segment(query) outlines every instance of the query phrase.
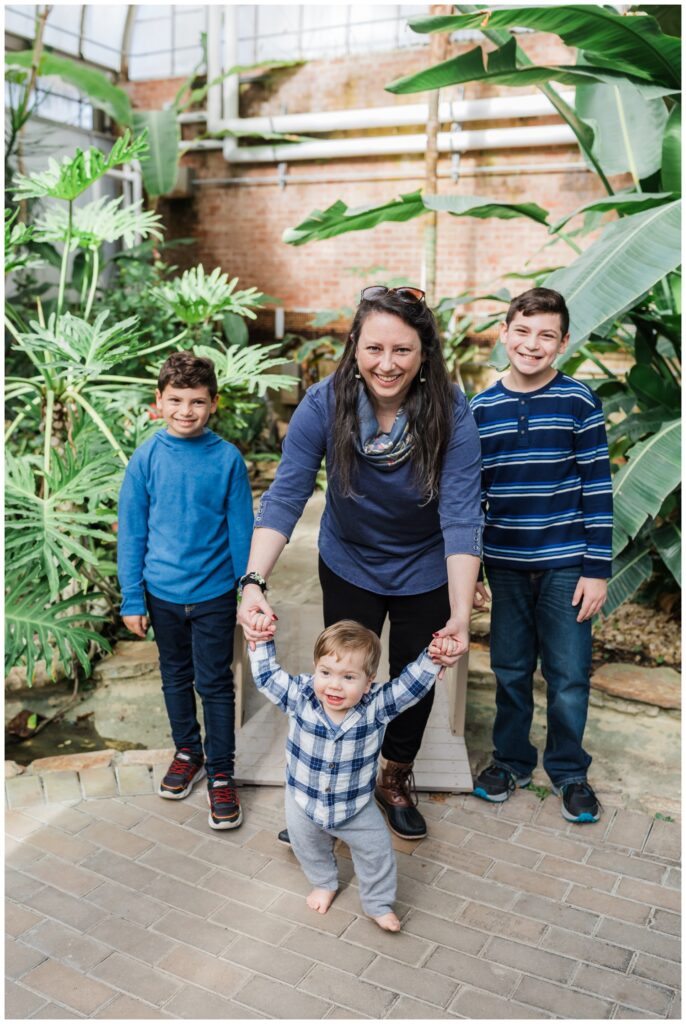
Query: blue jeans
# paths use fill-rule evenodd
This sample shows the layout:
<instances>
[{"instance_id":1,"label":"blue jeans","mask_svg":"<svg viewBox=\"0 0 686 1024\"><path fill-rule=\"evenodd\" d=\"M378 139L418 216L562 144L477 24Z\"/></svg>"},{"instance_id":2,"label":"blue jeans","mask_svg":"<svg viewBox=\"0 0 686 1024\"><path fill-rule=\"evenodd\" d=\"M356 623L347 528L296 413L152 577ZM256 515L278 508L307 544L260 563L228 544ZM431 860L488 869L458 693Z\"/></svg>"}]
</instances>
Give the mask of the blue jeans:
<instances>
[{"instance_id":1,"label":"blue jeans","mask_svg":"<svg viewBox=\"0 0 686 1024\"><path fill-rule=\"evenodd\" d=\"M529 739L533 713L533 675L540 655L542 672L547 684L547 738L543 761L544 767L554 786L585 780L592 758L583 750L582 741L588 710L592 641L591 621L576 622L579 606L573 607L571 601L580 576L579 567L554 569L533 572L486 567L492 594L491 642L491 665L496 677L496 716L493 731L494 761L520 777L528 776L537 765L537 751Z\"/></svg>"},{"instance_id":2,"label":"blue jeans","mask_svg":"<svg viewBox=\"0 0 686 1024\"><path fill-rule=\"evenodd\" d=\"M205 755L207 772L210 777L219 772L233 774L235 750L235 702L232 668L234 631L236 622L236 592L232 591L217 598L191 605L171 603L146 593L147 605L159 652L163 692L174 744L177 750L185 747L202 760L203 746L196 711L195 690L202 700L205 730Z\"/></svg>"}]
</instances>

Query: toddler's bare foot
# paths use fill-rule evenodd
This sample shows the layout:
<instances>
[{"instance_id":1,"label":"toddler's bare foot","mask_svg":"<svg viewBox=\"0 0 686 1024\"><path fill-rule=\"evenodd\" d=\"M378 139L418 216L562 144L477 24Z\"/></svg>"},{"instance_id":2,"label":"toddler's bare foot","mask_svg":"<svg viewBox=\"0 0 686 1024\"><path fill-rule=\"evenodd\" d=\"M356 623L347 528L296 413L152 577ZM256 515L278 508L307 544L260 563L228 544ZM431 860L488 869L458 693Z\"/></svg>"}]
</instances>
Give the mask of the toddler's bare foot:
<instances>
[{"instance_id":1,"label":"toddler's bare foot","mask_svg":"<svg viewBox=\"0 0 686 1024\"><path fill-rule=\"evenodd\" d=\"M393 932L397 932L401 930L401 924L395 913L391 911L378 917L371 917L383 930L387 930Z\"/></svg>"},{"instance_id":2,"label":"toddler's bare foot","mask_svg":"<svg viewBox=\"0 0 686 1024\"><path fill-rule=\"evenodd\" d=\"M336 891L327 890L319 888L314 888L306 899L308 907L324 915L328 910L336 894Z\"/></svg>"}]
</instances>

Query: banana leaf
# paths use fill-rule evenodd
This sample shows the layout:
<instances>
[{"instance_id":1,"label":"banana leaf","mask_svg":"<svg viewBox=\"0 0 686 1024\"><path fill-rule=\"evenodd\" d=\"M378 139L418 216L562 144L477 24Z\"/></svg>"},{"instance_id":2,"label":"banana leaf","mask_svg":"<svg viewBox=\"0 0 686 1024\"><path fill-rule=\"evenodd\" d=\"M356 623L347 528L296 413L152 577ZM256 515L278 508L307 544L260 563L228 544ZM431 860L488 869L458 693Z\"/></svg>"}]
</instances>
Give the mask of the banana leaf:
<instances>
[{"instance_id":1,"label":"banana leaf","mask_svg":"<svg viewBox=\"0 0 686 1024\"><path fill-rule=\"evenodd\" d=\"M648 517L656 517L665 499L680 483L681 419L675 419L665 423L659 431L636 445L627 452L627 462L618 472L613 481L615 526L613 540L616 551L621 550L627 539L635 536Z\"/></svg>"},{"instance_id":2,"label":"banana leaf","mask_svg":"<svg viewBox=\"0 0 686 1024\"><path fill-rule=\"evenodd\" d=\"M493 217L499 219L511 219L521 217L527 217L541 224L547 224L548 212L534 203L511 203L496 201L490 199L470 196L448 195L425 195L423 199L424 205L430 210L449 213L458 216L465 215L481 219L488 219Z\"/></svg>"},{"instance_id":3,"label":"banana leaf","mask_svg":"<svg viewBox=\"0 0 686 1024\"><path fill-rule=\"evenodd\" d=\"M140 162L144 185L149 196L154 197L164 195L173 190L176 183L178 172L180 131L176 113L173 109L160 110L133 111L133 126L137 134L147 129L149 150L146 156L141 158Z\"/></svg>"},{"instance_id":4,"label":"banana leaf","mask_svg":"<svg viewBox=\"0 0 686 1024\"><path fill-rule=\"evenodd\" d=\"M404 222L427 212L419 191L403 195L379 206L369 205L350 209L343 201L338 200L324 211L315 210L298 226L284 231L282 241L292 245L301 245L314 240L322 240L355 230L366 230L384 222Z\"/></svg>"},{"instance_id":5,"label":"banana leaf","mask_svg":"<svg viewBox=\"0 0 686 1024\"><path fill-rule=\"evenodd\" d=\"M652 538L660 556L680 587L681 585L681 532L678 526L672 523L666 523L652 532Z\"/></svg>"},{"instance_id":6,"label":"banana leaf","mask_svg":"<svg viewBox=\"0 0 686 1024\"><path fill-rule=\"evenodd\" d=\"M544 84L553 81L574 87L584 84L608 83L612 85L630 80L634 87L648 98L660 97L675 91L640 77L628 75L624 70L610 69L600 66L574 65L563 65L555 66L522 64L518 62L519 50L516 39L512 38L497 50L487 54L479 47L463 55L451 58L439 64L414 74L400 78L385 87L387 91L397 94L413 93L471 82L481 82L491 85L507 85L519 87Z\"/></svg>"},{"instance_id":7,"label":"banana leaf","mask_svg":"<svg viewBox=\"0 0 686 1024\"><path fill-rule=\"evenodd\" d=\"M668 118L668 111L663 99L651 97L626 76L621 75L613 84L581 82L576 91L574 104L577 114L594 128L593 155L608 176L630 172L636 182L657 172L661 167L663 134ZM590 55L582 54L580 67L585 67L585 60L591 60Z\"/></svg>"},{"instance_id":8,"label":"banana leaf","mask_svg":"<svg viewBox=\"0 0 686 1024\"><path fill-rule=\"evenodd\" d=\"M645 544L632 545L618 557L613 560L613 575L608 585L607 599L603 608L603 615L608 616L625 601L629 600L643 583L647 581L652 574L653 564L649 546Z\"/></svg>"},{"instance_id":9,"label":"banana leaf","mask_svg":"<svg viewBox=\"0 0 686 1024\"><path fill-rule=\"evenodd\" d=\"M650 193L632 192L620 193L590 201L580 206L554 223L550 228L550 233L556 233L575 217L581 214L591 211L605 212L614 211L631 214L637 213L647 209L652 209L678 199L678 194L674 192Z\"/></svg>"},{"instance_id":10,"label":"banana leaf","mask_svg":"<svg viewBox=\"0 0 686 1024\"><path fill-rule=\"evenodd\" d=\"M661 168L661 181L663 189L669 189L681 192L681 105L677 104L672 110L669 117L663 138Z\"/></svg>"},{"instance_id":11,"label":"banana leaf","mask_svg":"<svg viewBox=\"0 0 686 1024\"><path fill-rule=\"evenodd\" d=\"M545 280L545 286L560 291L565 297L571 316L570 343L559 364L563 366L591 333L628 308L662 278L677 268L680 262L680 212L681 200L610 223L599 238L567 267L556 271Z\"/></svg>"},{"instance_id":12,"label":"banana leaf","mask_svg":"<svg viewBox=\"0 0 686 1024\"><path fill-rule=\"evenodd\" d=\"M629 73L680 89L681 61L681 44L680 39L662 34L658 21L647 15L621 15L608 8L594 5L561 5L542 7L513 7L452 16L419 17L410 19L409 24L413 31L421 33L467 29L508 29L514 27L524 27L557 35L568 45L596 54L603 66L621 67Z\"/></svg>"},{"instance_id":13,"label":"banana leaf","mask_svg":"<svg viewBox=\"0 0 686 1024\"><path fill-rule=\"evenodd\" d=\"M66 57L62 57L52 53L42 52L38 68L38 76L56 76L73 85L88 97L94 106L102 110L120 125L128 127L131 123L131 104L128 95L121 89L112 84L104 73L98 70ZM5 53L6 65L31 69L34 56L33 50Z\"/></svg>"},{"instance_id":14,"label":"banana leaf","mask_svg":"<svg viewBox=\"0 0 686 1024\"><path fill-rule=\"evenodd\" d=\"M466 215L482 219L493 217L503 219L525 216L541 223L547 223L547 212L534 203L505 203L481 197L448 195L442 196L424 195L418 190L377 206L371 205L349 209L340 199L324 211L315 210L299 225L284 232L283 241L293 245L301 245L310 241L327 239L351 231L366 230L385 222L403 222L422 215L430 210L442 210L458 216Z\"/></svg>"}]
</instances>

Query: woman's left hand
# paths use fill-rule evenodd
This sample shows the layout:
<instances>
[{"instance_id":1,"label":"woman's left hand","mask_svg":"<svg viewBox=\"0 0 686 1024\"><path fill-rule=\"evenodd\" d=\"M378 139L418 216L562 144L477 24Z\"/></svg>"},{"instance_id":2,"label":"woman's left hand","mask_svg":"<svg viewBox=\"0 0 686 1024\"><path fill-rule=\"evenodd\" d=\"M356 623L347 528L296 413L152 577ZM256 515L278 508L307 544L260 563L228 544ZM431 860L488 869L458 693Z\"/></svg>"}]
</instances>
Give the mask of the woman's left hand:
<instances>
[{"instance_id":1,"label":"woman's left hand","mask_svg":"<svg viewBox=\"0 0 686 1024\"><path fill-rule=\"evenodd\" d=\"M434 662L443 665L438 677L442 679L446 668L454 666L462 655L469 650L469 624L461 622L452 617L434 636L437 641L447 637L450 643L442 643L434 645L434 651L430 647L429 652ZM437 652L440 645L441 653Z\"/></svg>"}]
</instances>

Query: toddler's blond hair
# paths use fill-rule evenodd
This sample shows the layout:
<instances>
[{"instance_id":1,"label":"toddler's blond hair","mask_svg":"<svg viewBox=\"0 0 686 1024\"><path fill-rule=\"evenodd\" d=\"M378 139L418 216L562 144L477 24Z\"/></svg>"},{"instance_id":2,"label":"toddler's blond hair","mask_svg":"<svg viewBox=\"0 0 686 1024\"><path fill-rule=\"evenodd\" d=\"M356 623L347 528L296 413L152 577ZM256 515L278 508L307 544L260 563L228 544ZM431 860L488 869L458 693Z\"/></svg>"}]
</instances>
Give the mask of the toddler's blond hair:
<instances>
[{"instance_id":1,"label":"toddler's blond hair","mask_svg":"<svg viewBox=\"0 0 686 1024\"><path fill-rule=\"evenodd\" d=\"M354 620L347 619L340 621L325 629L317 638L314 650L314 659L315 665L322 657L333 654L338 659L343 651L363 652L364 656L363 668L369 679L375 677L379 664L381 652L381 644L377 635L373 632Z\"/></svg>"}]
</instances>

